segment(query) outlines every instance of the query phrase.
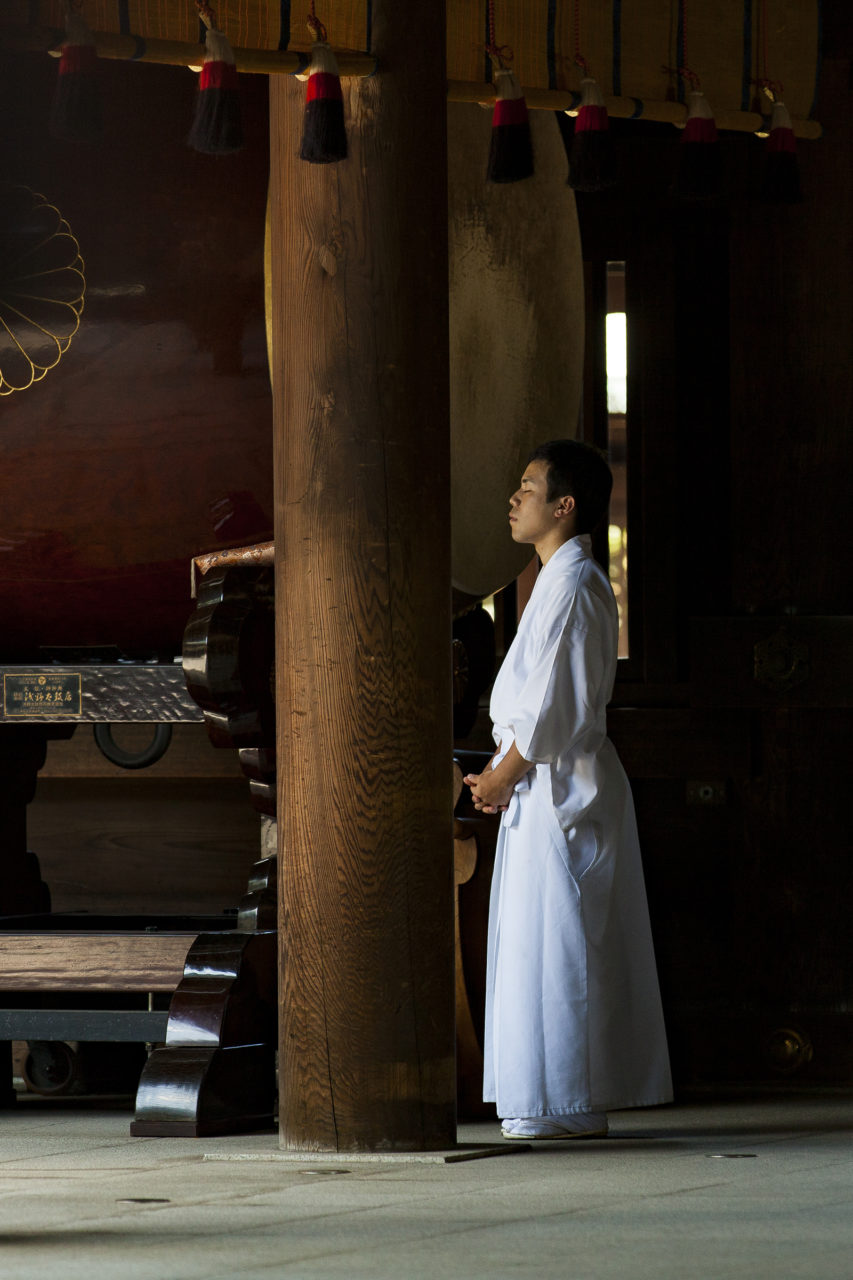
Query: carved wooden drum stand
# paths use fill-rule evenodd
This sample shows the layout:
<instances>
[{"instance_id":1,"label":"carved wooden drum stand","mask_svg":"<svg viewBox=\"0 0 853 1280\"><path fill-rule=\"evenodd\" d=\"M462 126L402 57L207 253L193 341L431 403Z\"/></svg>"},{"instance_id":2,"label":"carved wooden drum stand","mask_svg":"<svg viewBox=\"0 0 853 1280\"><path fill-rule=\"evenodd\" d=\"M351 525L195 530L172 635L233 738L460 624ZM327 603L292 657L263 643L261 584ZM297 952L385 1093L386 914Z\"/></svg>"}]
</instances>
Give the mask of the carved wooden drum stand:
<instances>
[{"instance_id":1,"label":"carved wooden drum stand","mask_svg":"<svg viewBox=\"0 0 853 1280\"><path fill-rule=\"evenodd\" d=\"M271 682L274 653L274 622L272 606L272 546L263 554L248 550L241 563L223 564L204 573L199 582L196 609L184 633L183 668L190 694L202 710L213 745L235 748L249 784L251 800L261 819L265 857L259 859L239 908L236 931L199 934L188 953L182 979L172 996L164 1045L153 1050L143 1070L131 1130L134 1135L198 1136L272 1126L276 1099L277 996L274 703Z\"/></svg>"},{"instance_id":2,"label":"carved wooden drum stand","mask_svg":"<svg viewBox=\"0 0 853 1280\"><path fill-rule=\"evenodd\" d=\"M81 722L102 725L124 721L156 721L160 727L205 718L214 743L237 748L268 843L274 815L274 754L269 745L272 720L270 570L216 572L204 580L196 612L187 628L186 665L192 698L180 664L59 664L3 667L0 748L4 763L0 799L7 839L2 874L4 917L0 918L0 1040L8 1042L25 1039L30 1045L29 1070L40 1093L64 1092L74 1073L74 1055L64 1042L158 1043L142 1072L133 1133L201 1135L272 1125L275 1102L276 981L274 856L259 860L235 915L132 917L50 913L50 897L35 856L27 851L25 814L50 738L67 737ZM11 1105L15 1097L9 1071L0 1104ZM157 1006L171 994L169 1012ZM72 997L83 1008L67 1008Z\"/></svg>"}]
</instances>

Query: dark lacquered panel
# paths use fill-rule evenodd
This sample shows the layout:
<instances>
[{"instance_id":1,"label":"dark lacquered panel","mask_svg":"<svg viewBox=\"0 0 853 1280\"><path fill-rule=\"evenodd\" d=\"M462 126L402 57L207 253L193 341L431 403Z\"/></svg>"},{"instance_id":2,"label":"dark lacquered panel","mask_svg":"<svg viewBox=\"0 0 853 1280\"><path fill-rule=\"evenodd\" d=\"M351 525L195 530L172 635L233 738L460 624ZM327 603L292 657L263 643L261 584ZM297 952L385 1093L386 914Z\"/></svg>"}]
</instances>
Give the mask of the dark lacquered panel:
<instances>
[{"instance_id":1,"label":"dark lacquered panel","mask_svg":"<svg viewBox=\"0 0 853 1280\"><path fill-rule=\"evenodd\" d=\"M232 157L202 157L184 143L192 116L196 77L187 69L104 61L99 65L106 125L103 141L96 145L61 143L50 137L47 123L58 64L47 57L0 52L3 122L0 155L3 180L24 184L58 210L79 245L87 289L80 324L57 363L31 386L0 397L0 657L33 657L42 646L117 646L127 654L178 653L189 608L189 563L202 552L271 538L271 406L264 321L263 246L268 156L266 78L241 77L245 149ZM50 216L42 210L23 218L50 230ZM51 278L71 298L68 274ZM5 359L18 382L7 338Z\"/></svg>"}]
</instances>

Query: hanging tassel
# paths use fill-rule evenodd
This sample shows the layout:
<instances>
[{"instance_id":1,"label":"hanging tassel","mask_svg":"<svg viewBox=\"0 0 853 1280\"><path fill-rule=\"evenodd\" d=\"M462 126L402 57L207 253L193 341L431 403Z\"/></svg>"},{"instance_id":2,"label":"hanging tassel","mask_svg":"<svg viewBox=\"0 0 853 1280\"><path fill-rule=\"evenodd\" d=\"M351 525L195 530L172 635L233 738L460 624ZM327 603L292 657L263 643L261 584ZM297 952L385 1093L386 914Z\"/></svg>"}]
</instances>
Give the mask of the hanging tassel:
<instances>
[{"instance_id":1,"label":"hanging tassel","mask_svg":"<svg viewBox=\"0 0 853 1280\"><path fill-rule=\"evenodd\" d=\"M776 100L773 105L765 151L765 162L761 194L763 199L773 203L797 203L803 199L795 139L789 113L783 102Z\"/></svg>"},{"instance_id":2,"label":"hanging tassel","mask_svg":"<svg viewBox=\"0 0 853 1280\"><path fill-rule=\"evenodd\" d=\"M215 25L215 14L206 4L198 3L199 14L207 29L205 37L205 53L200 75L193 123L187 139L188 145L199 152L212 155L230 154L242 149L243 139L237 73L233 51L227 38Z\"/></svg>"},{"instance_id":3,"label":"hanging tassel","mask_svg":"<svg viewBox=\"0 0 853 1280\"><path fill-rule=\"evenodd\" d=\"M599 191L613 186L616 182L615 158L612 139L609 132L608 117L597 82L588 76L581 80L581 102L575 122L574 133L570 150L568 184L575 190L585 192Z\"/></svg>"},{"instance_id":4,"label":"hanging tassel","mask_svg":"<svg viewBox=\"0 0 853 1280\"><path fill-rule=\"evenodd\" d=\"M534 171L533 149L526 102L512 70L499 65L495 72L496 101L493 113L490 149L487 170L487 180L496 183L511 183L530 177Z\"/></svg>"},{"instance_id":5,"label":"hanging tassel","mask_svg":"<svg viewBox=\"0 0 853 1280\"><path fill-rule=\"evenodd\" d=\"M311 63L308 70L305 113L300 153L301 159L314 164L331 163L346 159L348 152L344 120L342 90L336 57L328 43L326 29L316 18L313 0L307 25L313 41Z\"/></svg>"},{"instance_id":6,"label":"hanging tassel","mask_svg":"<svg viewBox=\"0 0 853 1280\"><path fill-rule=\"evenodd\" d=\"M103 132L102 108L97 75L97 54L91 31L78 11L78 7L69 0L66 13L66 38L61 47L58 79L51 107L50 130L53 136L64 140L89 142L97 140Z\"/></svg>"},{"instance_id":7,"label":"hanging tassel","mask_svg":"<svg viewBox=\"0 0 853 1280\"><path fill-rule=\"evenodd\" d=\"M704 94L697 87L689 92L688 117L682 134L675 185L676 194L687 199L700 199L712 197L720 193L722 172L719 139L712 111Z\"/></svg>"}]
</instances>

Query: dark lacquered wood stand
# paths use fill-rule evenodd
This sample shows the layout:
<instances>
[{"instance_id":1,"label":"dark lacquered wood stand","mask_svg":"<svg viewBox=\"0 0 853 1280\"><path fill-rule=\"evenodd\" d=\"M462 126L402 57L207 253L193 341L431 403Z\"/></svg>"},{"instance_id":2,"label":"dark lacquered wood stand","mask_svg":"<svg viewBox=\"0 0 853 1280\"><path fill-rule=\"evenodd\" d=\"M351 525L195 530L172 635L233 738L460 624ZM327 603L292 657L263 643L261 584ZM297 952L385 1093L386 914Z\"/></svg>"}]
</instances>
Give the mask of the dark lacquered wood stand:
<instances>
[{"instance_id":1,"label":"dark lacquered wood stand","mask_svg":"<svg viewBox=\"0 0 853 1280\"><path fill-rule=\"evenodd\" d=\"M58 663L3 667L0 706L0 826L3 836L0 882L0 1035L3 1071L0 1106L13 1106L16 1099L11 1076L11 1041L22 1040L57 1046L67 1040L140 1043L161 1038L166 1017L152 1004L179 981L188 947L201 928L222 926L224 917L145 919L52 914L49 887L43 882L37 856L27 849L27 806L32 800L49 739L68 738L78 724L148 719L162 723L199 720L202 714L188 696L180 669L173 664L145 665L82 662L76 666ZM68 1008L70 999L77 996L82 1008Z\"/></svg>"},{"instance_id":2,"label":"dark lacquered wood stand","mask_svg":"<svg viewBox=\"0 0 853 1280\"><path fill-rule=\"evenodd\" d=\"M153 1050L144 1066L138 1090L131 1133L137 1136L205 1136L272 1126L275 1106L276 966L276 935L274 931L240 932L199 934L186 957L183 976L171 999L165 1044Z\"/></svg>"},{"instance_id":3,"label":"dark lacquered wood stand","mask_svg":"<svg viewBox=\"0 0 853 1280\"><path fill-rule=\"evenodd\" d=\"M189 948L182 977L172 996L164 1045L152 1051L141 1075L131 1133L137 1136L207 1136L273 1126L276 1099L277 977L274 711L270 684L274 653L271 568L252 562L219 566L200 576L196 608L184 635L184 672L190 694L202 709L210 738L216 746L236 748L265 832L268 856L258 860L238 913L237 930L200 934Z\"/></svg>"},{"instance_id":4,"label":"dark lacquered wood stand","mask_svg":"<svg viewBox=\"0 0 853 1280\"><path fill-rule=\"evenodd\" d=\"M55 706L28 706L26 721L14 721L19 707L9 694L0 740L3 765L0 798L5 846L0 866L0 987L6 1007L0 1010L4 1063L13 1038L57 1046L66 1040L157 1044L142 1072L132 1130L135 1134L194 1135L242 1131L272 1124L275 1106L276 981L275 760L273 747L271 569L252 564L219 569L204 576L185 640L185 668L116 667L100 664L78 668L10 669L9 690L58 686L72 691L64 722ZM215 745L236 748L260 822L262 854L234 916L132 918L51 914L49 889L42 881L37 858L26 849L26 813L50 737L70 735L75 724L124 719L197 720L203 716ZM5 1072L0 1107L15 1104L10 1070ZM67 1008L74 995L85 1008ZM171 996L168 1014L161 1006Z\"/></svg>"}]
</instances>

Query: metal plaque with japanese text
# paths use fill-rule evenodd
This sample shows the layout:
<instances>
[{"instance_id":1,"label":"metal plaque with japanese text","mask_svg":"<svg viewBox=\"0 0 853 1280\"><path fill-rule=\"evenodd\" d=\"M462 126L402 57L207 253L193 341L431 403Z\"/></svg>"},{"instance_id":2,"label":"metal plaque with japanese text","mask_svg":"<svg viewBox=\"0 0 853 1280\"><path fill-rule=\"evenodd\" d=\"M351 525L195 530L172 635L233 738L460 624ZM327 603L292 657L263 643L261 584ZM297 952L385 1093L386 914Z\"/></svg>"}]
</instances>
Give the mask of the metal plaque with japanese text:
<instances>
[{"instance_id":1,"label":"metal plaque with japanese text","mask_svg":"<svg viewBox=\"0 0 853 1280\"><path fill-rule=\"evenodd\" d=\"M3 684L4 714L7 718L19 716L81 716L82 710L81 675L77 673L59 672L55 673L42 672L38 673L4 673Z\"/></svg>"}]
</instances>

